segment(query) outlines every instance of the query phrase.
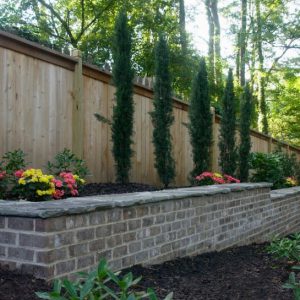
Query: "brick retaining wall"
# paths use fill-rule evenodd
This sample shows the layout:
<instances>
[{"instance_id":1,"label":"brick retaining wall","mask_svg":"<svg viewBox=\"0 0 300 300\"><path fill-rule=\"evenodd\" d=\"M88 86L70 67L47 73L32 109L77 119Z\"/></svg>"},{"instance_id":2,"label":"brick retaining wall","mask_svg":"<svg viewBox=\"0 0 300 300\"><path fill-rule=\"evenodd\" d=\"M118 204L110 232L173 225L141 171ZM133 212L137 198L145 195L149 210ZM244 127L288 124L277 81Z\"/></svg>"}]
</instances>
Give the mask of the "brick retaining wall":
<instances>
[{"instance_id":1,"label":"brick retaining wall","mask_svg":"<svg viewBox=\"0 0 300 300\"><path fill-rule=\"evenodd\" d=\"M138 263L149 264L162 262L174 258L222 249L232 246L265 241L275 234L285 234L300 230L300 188L282 190L270 193L270 184L235 184L227 185L193 188L110 196L77 198L39 203L0 201L0 264L7 264L12 268L19 268L23 271L45 279L51 279L71 275L79 271L89 270L95 266L100 258L106 258L114 269L121 269Z\"/></svg>"}]
</instances>

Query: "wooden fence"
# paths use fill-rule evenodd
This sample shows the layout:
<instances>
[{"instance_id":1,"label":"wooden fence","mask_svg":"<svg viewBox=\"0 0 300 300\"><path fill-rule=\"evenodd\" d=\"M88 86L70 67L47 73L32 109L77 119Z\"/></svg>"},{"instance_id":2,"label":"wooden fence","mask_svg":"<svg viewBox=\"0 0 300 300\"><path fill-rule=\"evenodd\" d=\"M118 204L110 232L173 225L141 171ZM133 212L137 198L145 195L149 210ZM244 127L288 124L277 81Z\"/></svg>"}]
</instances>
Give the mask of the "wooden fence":
<instances>
[{"instance_id":1,"label":"wooden fence","mask_svg":"<svg viewBox=\"0 0 300 300\"><path fill-rule=\"evenodd\" d=\"M55 154L65 148L71 149L86 160L91 174L90 181L109 182L114 181L114 164L111 152L110 126L97 121L93 114L97 112L111 119L114 95L114 88L111 83L111 74L96 67L81 63L80 53L75 52L73 57L61 54L7 33L0 32L0 156L9 151L20 148L28 154L27 159L33 167L43 167L48 160L52 160ZM134 155L132 161L131 181L152 184L158 184L158 178L154 166L154 160L152 140L152 126L149 113L153 108L153 92L149 87L136 83L134 89L135 114L134 131ZM193 166L188 131L184 125L188 120L188 105L174 98L174 111L175 121L172 127L173 142L177 173L175 182L176 186L188 184L187 177ZM255 131L251 131L252 151L271 152L278 144L289 153L295 153L300 161L300 150ZM212 163L213 170L218 170L218 149L217 144L220 118L214 115L214 143L212 147L213 158Z\"/></svg>"}]
</instances>

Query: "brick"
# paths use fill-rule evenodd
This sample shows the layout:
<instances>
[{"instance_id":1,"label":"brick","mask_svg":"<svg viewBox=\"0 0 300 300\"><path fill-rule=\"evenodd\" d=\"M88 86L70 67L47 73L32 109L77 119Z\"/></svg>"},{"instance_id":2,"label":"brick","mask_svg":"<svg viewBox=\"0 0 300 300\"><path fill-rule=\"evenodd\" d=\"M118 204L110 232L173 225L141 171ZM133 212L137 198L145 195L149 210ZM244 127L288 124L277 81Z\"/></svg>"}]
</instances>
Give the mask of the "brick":
<instances>
[{"instance_id":1,"label":"brick","mask_svg":"<svg viewBox=\"0 0 300 300\"><path fill-rule=\"evenodd\" d=\"M87 243L83 243L83 244L72 245L68 247L69 249L69 256L72 257L76 257L81 256L88 253L88 245Z\"/></svg>"},{"instance_id":2,"label":"brick","mask_svg":"<svg viewBox=\"0 0 300 300\"><path fill-rule=\"evenodd\" d=\"M124 243L131 242L136 240L136 232L128 232L130 233L125 233L123 236L123 241Z\"/></svg>"},{"instance_id":3,"label":"brick","mask_svg":"<svg viewBox=\"0 0 300 300\"><path fill-rule=\"evenodd\" d=\"M141 220L129 220L128 223L128 230L135 230L141 228Z\"/></svg>"},{"instance_id":4,"label":"brick","mask_svg":"<svg viewBox=\"0 0 300 300\"><path fill-rule=\"evenodd\" d=\"M127 255L127 246L125 245L123 246L117 247L113 249L113 258L117 258Z\"/></svg>"},{"instance_id":5,"label":"brick","mask_svg":"<svg viewBox=\"0 0 300 300\"><path fill-rule=\"evenodd\" d=\"M139 218L143 217L148 215L149 211L149 208L147 206L141 205L143 206L138 206L136 209L138 219Z\"/></svg>"},{"instance_id":6,"label":"brick","mask_svg":"<svg viewBox=\"0 0 300 300\"><path fill-rule=\"evenodd\" d=\"M166 220L167 222L171 222L175 220L176 214L176 212L173 212L166 215Z\"/></svg>"},{"instance_id":7,"label":"brick","mask_svg":"<svg viewBox=\"0 0 300 300\"><path fill-rule=\"evenodd\" d=\"M95 235L95 231L94 228L90 228L88 229L83 229L78 231L76 235L79 242L88 240L92 240L93 239Z\"/></svg>"},{"instance_id":8,"label":"brick","mask_svg":"<svg viewBox=\"0 0 300 300\"><path fill-rule=\"evenodd\" d=\"M45 279L49 279L53 277L54 275L54 267L52 266L33 265L31 264L22 264L21 267L21 272L27 274L33 274L35 277Z\"/></svg>"},{"instance_id":9,"label":"brick","mask_svg":"<svg viewBox=\"0 0 300 300\"><path fill-rule=\"evenodd\" d=\"M122 258L122 268L126 268L131 266L135 264L135 257L133 256L129 256Z\"/></svg>"},{"instance_id":10,"label":"brick","mask_svg":"<svg viewBox=\"0 0 300 300\"><path fill-rule=\"evenodd\" d=\"M97 239L99 237L106 237L111 235L112 233L112 225L103 225L103 226L96 228L96 235Z\"/></svg>"},{"instance_id":11,"label":"brick","mask_svg":"<svg viewBox=\"0 0 300 300\"><path fill-rule=\"evenodd\" d=\"M112 257L112 250L104 250L106 251L97 252L96 255L96 263L101 262L99 261L103 259L110 260Z\"/></svg>"},{"instance_id":12,"label":"brick","mask_svg":"<svg viewBox=\"0 0 300 300\"><path fill-rule=\"evenodd\" d=\"M26 231L33 231L34 225L34 220L29 218L23 218L13 217L9 217L8 220L8 228L11 229Z\"/></svg>"},{"instance_id":13,"label":"brick","mask_svg":"<svg viewBox=\"0 0 300 300\"><path fill-rule=\"evenodd\" d=\"M140 252L135 255L135 260L137 264L140 263L146 262L147 261L149 256L149 252L146 250L141 252Z\"/></svg>"},{"instance_id":14,"label":"brick","mask_svg":"<svg viewBox=\"0 0 300 300\"><path fill-rule=\"evenodd\" d=\"M155 241L154 238L148 238L150 239L146 239L142 241L142 245L143 249L147 249L153 247L155 245Z\"/></svg>"},{"instance_id":15,"label":"brick","mask_svg":"<svg viewBox=\"0 0 300 300\"><path fill-rule=\"evenodd\" d=\"M166 218L165 215L158 215L156 216L155 217L155 224L159 224L164 223Z\"/></svg>"},{"instance_id":16,"label":"brick","mask_svg":"<svg viewBox=\"0 0 300 300\"><path fill-rule=\"evenodd\" d=\"M126 222L123 222L119 223L113 224L113 234L116 234L125 232L127 229L127 224Z\"/></svg>"},{"instance_id":17,"label":"brick","mask_svg":"<svg viewBox=\"0 0 300 300\"><path fill-rule=\"evenodd\" d=\"M54 236L44 235L36 235L24 233L20 233L19 238L19 242L20 246L30 247L37 248L50 248L54 247Z\"/></svg>"},{"instance_id":18,"label":"brick","mask_svg":"<svg viewBox=\"0 0 300 300\"><path fill-rule=\"evenodd\" d=\"M37 251L36 254L37 263L42 263L47 264L54 263L54 262L67 259L67 249L65 248L58 248L60 249L56 249L45 251Z\"/></svg>"},{"instance_id":19,"label":"brick","mask_svg":"<svg viewBox=\"0 0 300 300\"><path fill-rule=\"evenodd\" d=\"M20 260L25 261L33 261L34 252L35 251L22 248L10 248L12 247L8 248L8 258Z\"/></svg>"},{"instance_id":20,"label":"brick","mask_svg":"<svg viewBox=\"0 0 300 300\"><path fill-rule=\"evenodd\" d=\"M156 235L160 234L161 230L160 226L153 226L155 227L150 227L150 235L152 236L156 236Z\"/></svg>"},{"instance_id":21,"label":"brick","mask_svg":"<svg viewBox=\"0 0 300 300\"><path fill-rule=\"evenodd\" d=\"M61 217L46 219L36 219L35 222L35 231L40 232L52 232L61 231L66 229L66 217L63 216Z\"/></svg>"},{"instance_id":22,"label":"brick","mask_svg":"<svg viewBox=\"0 0 300 300\"><path fill-rule=\"evenodd\" d=\"M89 242L89 251L93 252L94 251L99 251L105 249L105 239L103 238L101 239L94 240Z\"/></svg>"},{"instance_id":23,"label":"brick","mask_svg":"<svg viewBox=\"0 0 300 300\"><path fill-rule=\"evenodd\" d=\"M2 246L0 246L0 257L5 257L6 255L6 247Z\"/></svg>"},{"instance_id":24,"label":"brick","mask_svg":"<svg viewBox=\"0 0 300 300\"><path fill-rule=\"evenodd\" d=\"M126 206L123 210L123 218L124 220L136 218L137 212L136 214L136 209L134 207L130 207L126 208Z\"/></svg>"},{"instance_id":25,"label":"brick","mask_svg":"<svg viewBox=\"0 0 300 300\"><path fill-rule=\"evenodd\" d=\"M117 222L122 220L122 210L118 208L113 208L115 209L108 210L107 213L107 219L108 223Z\"/></svg>"},{"instance_id":26,"label":"brick","mask_svg":"<svg viewBox=\"0 0 300 300\"><path fill-rule=\"evenodd\" d=\"M16 243L16 235L17 237L16 233L10 232L1 231L0 234L0 243L2 244L6 244L15 245Z\"/></svg>"},{"instance_id":27,"label":"brick","mask_svg":"<svg viewBox=\"0 0 300 300\"><path fill-rule=\"evenodd\" d=\"M59 275L71 272L75 270L75 259L73 259L71 260L65 261L57 263L55 266L55 275Z\"/></svg>"},{"instance_id":28,"label":"brick","mask_svg":"<svg viewBox=\"0 0 300 300\"><path fill-rule=\"evenodd\" d=\"M80 257L78 258L77 263L77 269L81 269L89 266L93 266L95 263L95 259L94 255L86 255L88 256Z\"/></svg>"},{"instance_id":29,"label":"brick","mask_svg":"<svg viewBox=\"0 0 300 300\"><path fill-rule=\"evenodd\" d=\"M80 215L68 216L66 219L66 228L69 229L73 229L83 227L87 227L89 224L89 217L86 213L85 215Z\"/></svg>"},{"instance_id":30,"label":"brick","mask_svg":"<svg viewBox=\"0 0 300 300\"><path fill-rule=\"evenodd\" d=\"M176 218L179 219L184 219L186 215L186 212L184 211L179 211L178 213L177 211Z\"/></svg>"},{"instance_id":31,"label":"brick","mask_svg":"<svg viewBox=\"0 0 300 300\"><path fill-rule=\"evenodd\" d=\"M105 224L106 220L106 211L98 211L90 213L89 217L90 219L90 225L98 225Z\"/></svg>"},{"instance_id":32,"label":"brick","mask_svg":"<svg viewBox=\"0 0 300 300\"><path fill-rule=\"evenodd\" d=\"M129 253L135 253L141 250L141 241L137 241L139 242L130 243L128 246Z\"/></svg>"},{"instance_id":33,"label":"brick","mask_svg":"<svg viewBox=\"0 0 300 300\"><path fill-rule=\"evenodd\" d=\"M0 216L0 228L5 228L5 217Z\"/></svg>"},{"instance_id":34,"label":"brick","mask_svg":"<svg viewBox=\"0 0 300 300\"><path fill-rule=\"evenodd\" d=\"M108 248L113 248L122 244L122 236L120 235L115 235L117 236L112 236L107 238L106 240L106 244Z\"/></svg>"},{"instance_id":35,"label":"brick","mask_svg":"<svg viewBox=\"0 0 300 300\"><path fill-rule=\"evenodd\" d=\"M150 208L150 212L152 215L156 215L160 213L160 208L159 204L153 204L155 205L151 205Z\"/></svg>"},{"instance_id":36,"label":"brick","mask_svg":"<svg viewBox=\"0 0 300 300\"><path fill-rule=\"evenodd\" d=\"M142 226L144 227L148 227L152 225L153 225L154 221L154 217L146 217L148 218L144 218L142 221Z\"/></svg>"},{"instance_id":37,"label":"brick","mask_svg":"<svg viewBox=\"0 0 300 300\"><path fill-rule=\"evenodd\" d=\"M67 232L58 233L60 234L55 234L54 239L55 247L59 247L67 245L70 245L74 243L75 239L75 237L74 232L70 232L66 231Z\"/></svg>"}]
</instances>

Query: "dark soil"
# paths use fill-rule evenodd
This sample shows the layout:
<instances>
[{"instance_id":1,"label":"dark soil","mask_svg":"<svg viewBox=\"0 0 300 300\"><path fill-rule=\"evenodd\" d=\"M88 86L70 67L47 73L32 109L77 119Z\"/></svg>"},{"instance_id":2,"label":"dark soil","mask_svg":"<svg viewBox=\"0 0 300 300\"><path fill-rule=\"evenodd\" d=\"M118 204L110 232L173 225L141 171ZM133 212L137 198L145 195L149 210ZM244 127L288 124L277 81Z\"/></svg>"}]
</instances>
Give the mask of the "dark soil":
<instances>
[{"instance_id":1,"label":"dark soil","mask_svg":"<svg viewBox=\"0 0 300 300\"><path fill-rule=\"evenodd\" d=\"M91 183L83 186L79 194L80 197L98 195L116 194L127 193L137 192L152 191L158 190L159 188L149 185L137 183L120 184L118 183Z\"/></svg>"},{"instance_id":2,"label":"dark soil","mask_svg":"<svg viewBox=\"0 0 300 300\"><path fill-rule=\"evenodd\" d=\"M293 299L292 292L282 288L282 284L287 280L289 272L287 265L282 262L275 261L269 255L265 253L265 245L252 245L234 248L217 253L215 252L201 255L190 258L183 258L146 268L140 266L136 266L126 270L123 272L132 271L136 277L142 275L143 279L139 284L139 288L153 287L160 299L166 296L170 291L174 291L174 300L220 300L250 299L257 300L286 300ZM25 276L17 272L8 271L4 269L0 269L0 300L32 300L37 299L34 295L34 291L44 291L49 290L49 286L43 281L29 276Z\"/></svg>"}]
</instances>

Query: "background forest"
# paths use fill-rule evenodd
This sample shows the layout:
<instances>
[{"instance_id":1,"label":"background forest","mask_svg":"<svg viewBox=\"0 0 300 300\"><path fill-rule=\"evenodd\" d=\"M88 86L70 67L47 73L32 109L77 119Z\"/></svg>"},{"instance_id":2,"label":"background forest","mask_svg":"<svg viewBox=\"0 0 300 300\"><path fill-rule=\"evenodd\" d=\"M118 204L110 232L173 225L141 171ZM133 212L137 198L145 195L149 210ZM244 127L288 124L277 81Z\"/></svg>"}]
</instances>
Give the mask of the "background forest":
<instances>
[{"instance_id":1,"label":"background forest","mask_svg":"<svg viewBox=\"0 0 300 300\"><path fill-rule=\"evenodd\" d=\"M144 77L153 77L155 69L154 60L154 46L158 39L160 33L165 33L170 47L170 63L174 94L185 101L189 101L192 82L198 68L200 56L205 55L207 60L209 80L213 103L218 113L223 114L220 104L225 82L225 75L229 66L233 69L237 99L239 100L243 87L247 81L253 95L252 113L252 127L264 133L268 133L281 140L300 146L300 20L300 5L298 0L153 0L146 1L132 0L125 2L118 0L0 0L0 29L13 33L68 54L71 48L81 49L85 61L102 67L106 64L112 65L112 38L115 19L121 9L126 6L133 38L132 53L135 74ZM203 17L207 25L207 33L203 36L203 30L197 30L203 23ZM240 108L239 101L236 102L238 113Z\"/></svg>"}]
</instances>

